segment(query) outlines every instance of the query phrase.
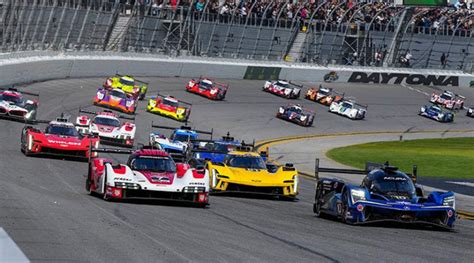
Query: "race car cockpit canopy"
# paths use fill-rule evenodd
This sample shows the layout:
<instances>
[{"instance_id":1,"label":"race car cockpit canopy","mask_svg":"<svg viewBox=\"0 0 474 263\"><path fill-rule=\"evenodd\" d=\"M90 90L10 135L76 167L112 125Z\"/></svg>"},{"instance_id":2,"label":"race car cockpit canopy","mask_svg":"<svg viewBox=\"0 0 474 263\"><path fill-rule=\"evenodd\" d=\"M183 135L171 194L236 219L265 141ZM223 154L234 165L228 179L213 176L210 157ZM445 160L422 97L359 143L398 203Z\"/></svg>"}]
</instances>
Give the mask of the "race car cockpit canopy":
<instances>
[{"instance_id":1,"label":"race car cockpit canopy","mask_svg":"<svg viewBox=\"0 0 474 263\"><path fill-rule=\"evenodd\" d=\"M370 193L380 195L390 199L402 200L407 199L411 199L416 196L416 189L414 184L412 180L409 176L402 172L398 170L398 168L391 166L385 166L385 167L371 171L364 179L362 183L362 186L369 190Z\"/></svg>"}]
</instances>

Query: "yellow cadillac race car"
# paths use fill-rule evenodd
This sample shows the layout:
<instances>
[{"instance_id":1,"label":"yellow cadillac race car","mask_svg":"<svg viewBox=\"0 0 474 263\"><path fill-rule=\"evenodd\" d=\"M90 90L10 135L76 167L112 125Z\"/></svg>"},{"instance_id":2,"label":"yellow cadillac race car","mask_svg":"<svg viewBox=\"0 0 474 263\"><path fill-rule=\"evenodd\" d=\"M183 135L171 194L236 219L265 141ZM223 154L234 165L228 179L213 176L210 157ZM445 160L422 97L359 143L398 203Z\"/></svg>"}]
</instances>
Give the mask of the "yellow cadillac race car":
<instances>
[{"instance_id":1,"label":"yellow cadillac race car","mask_svg":"<svg viewBox=\"0 0 474 263\"><path fill-rule=\"evenodd\" d=\"M249 151L234 151L227 154L223 162L213 163L209 161L206 165L210 175L210 185L213 193L225 192L228 193L243 193L263 195L267 195L292 199L296 199L298 192L298 173L291 163L284 166L268 165L258 153Z\"/></svg>"},{"instance_id":2,"label":"yellow cadillac race car","mask_svg":"<svg viewBox=\"0 0 474 263\"><path fill-rule=\"evenodd\" d=\"M138 80L133 77L129 75L121 75L117 73L114 77L110 77L104 82L103 87L107 89L112 89L116 88L121 89L125 92L132 95L140 100L144 99L146 95L148 83Z\"/></svg>"},{"instance_id":3,"label":"yellow cadillac race car","mask_svg":"<svg viewBox=\"0 0 474 263\"><path fill-rule=\"evenodd\" d=\"M190 103L179 100L171 96L166 96L159 94L157 96L153 96L148 100L147 111L153 113L174 119L178 121L187 122L189 118L191 112L191 108L192 104Z\"/></svg>"}]
</instances>

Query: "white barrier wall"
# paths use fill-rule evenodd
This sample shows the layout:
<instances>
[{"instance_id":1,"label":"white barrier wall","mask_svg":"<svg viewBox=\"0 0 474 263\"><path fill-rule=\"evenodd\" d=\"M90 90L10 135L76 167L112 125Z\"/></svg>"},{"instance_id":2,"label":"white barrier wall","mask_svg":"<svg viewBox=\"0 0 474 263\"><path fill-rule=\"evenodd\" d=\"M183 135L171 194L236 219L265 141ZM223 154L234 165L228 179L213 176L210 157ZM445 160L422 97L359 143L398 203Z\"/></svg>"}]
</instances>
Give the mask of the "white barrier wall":
<instances>
[{"instance_id":1,"label":"white barrier wall","mask_svg":"<svg viewBox=\"0 0 474 263\"><path fill-rule=\"evenodd\" d=\"M0 55L0 86L41 81L52 79L87 77L102 77L114 74L116 72L138 76L177 77L196 77L202 75L211 76L215 78L248 79L283 79L318 82L323 80L325 75L332 71L336 73L337 77L333 82L351 83L400 84L438 86L458 86L465 87L474 86L474 75L456 71L444 71L401 69L350 67L328 67L303 65L283 63L266 64L261 62L253 62L237 60L229 60L194 58L174 58L137 54L128 53L121 55L114 53L97 53L93 54L77 53L65 53L42 52L38 53L5 55Z\"/></svg>"}]
</instances>

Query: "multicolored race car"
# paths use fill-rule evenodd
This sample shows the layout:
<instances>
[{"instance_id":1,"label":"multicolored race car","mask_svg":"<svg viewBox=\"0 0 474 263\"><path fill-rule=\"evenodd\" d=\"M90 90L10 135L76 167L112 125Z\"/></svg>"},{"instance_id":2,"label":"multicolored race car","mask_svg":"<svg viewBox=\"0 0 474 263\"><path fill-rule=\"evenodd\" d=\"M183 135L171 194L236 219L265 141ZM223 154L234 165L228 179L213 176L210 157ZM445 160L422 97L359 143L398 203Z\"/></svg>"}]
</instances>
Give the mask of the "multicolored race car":
<instances>
[{"instance_id":1,"label":"multicolored race car","mask_svg":"<svg viewBox=\"0 0 474 263\"><path fill-rule=\"evenodd\" d=\"M127 147L133 147L136 130L135 123L129 122L135 120L135 118L121 115L111 112L113 111L106 110L99 112L88 111L80 109L78 112L93 115L93 117L86 115L81 115L76 118L76 129L82 134L93 134L99 136L101 144L106 144ZM129 120L122 122L120 119Z\"/></svg>"},{"instance_id":2,"label":"multicolored race car","mask_svg":"<svg viewBox=\"0 0 474 263\"><path fill-rule=\"evenodd\" d=\"M338 101L344 98L344 93L339 93L335 91L331 88L325 88L320 85L318 89L314 88L311 88L307 91L305 95L305 99L306 99L317 102L321 104L329 106L333 101Z\"/></svg>"},{"instance_id":3,"label":"multicolored race car","mask_svg":"<svg viewBox=\"0 0 474 263\"><path fill-rule=\"evenodd\" d=\"M192 104L175 98L171 96L162 95L158 94L150 98L148 102L147 109L148 112L157 114L166 117L179 121L183 122L187 122L190 116Z\"/></svg>"},{"instance_id":4,"label":"multicolored race car","mask_svg":"<svg viewBox=\"0 0 474 263\"><path fill-rule=\"evenodd\" d=\"M135 114L137 107L138 100L132 96L127 94L123 90L119 89L113 89L111 90L103 88L99 88L94 98L93 103L95 105L117 110L126 113L131 114Z\"/></svg>"},{"instance_id":5,"label":"multicolored race car","mask_svg":"<svg viewBox=\"0 0 474 263\"><path fill-rule=\"evenodd\" d=\"M271 93L275 95L289 99L298 99L300 95L301 91L303 87L302 85L298 85L284 80L280 80L274 81L270 80L266 81L263 87L263 91Z\"/></svg>"},{"instance_id":6,"label":"multicolored race car","mask_svg":"<svg viewBox=\"0 0 474 263\"><path fill-rule=\"evenodd\" d=\"M317 183L313 211L318 216L325 214L333 216L348 224L362 224L382 222L392 222L427 225L432 225L450 229L454 226L456 218L455 203L455 197L453 192L443 192L433 191L428 196L424 196L422 188L416 185L416 166L414 166L412 174L407 174L388 164L367 163L365 170L325 168L318 165L320 160L316 159L315 172ZM360 185L353 185L337 179L319 178L319 173L323 172L332 173L361 174L366 174Z\"/></svg>"},{"instance_id":7,"label":"multicolored race car","mask_svg":"<svg viewBox=\"0 0 474 263\"><path fill-rule=\"evenodd\" d=\"M309 127L312 126L314 120L315 112L308 109L304 109L301 105L289 104L286 106L280 106L278 111L276 115L277 118L289 121L305 127Z\"/></svg>"},{"instance_id":8,"label":"multicolored race car","mask_svg":"<svg viewBox=\"0 0 474 263\"><path fill-rule=\"evenodd\" d=\"M92 152L128 154L129 158L126 164L113 164L112 160L105 158L91 158L89 162L89 168L86 183L86 191L100 195L106 200L143 199L174 200L190 202L200 207L206 207L209 203L209 175L203 166L196 168L192 168L189 164L183 163L175 163L168 153L161 150L151 149L146 148L135 150L111 149L101 149L93 148Z\"/></svg>"},{"instance_id":9,"label":"multicolored race car","mask_svg":"<svg viewBox=\"0 0 474 263\"><path fill-rule=\"evenodd\" d=\"M186 91L200 95L208 98L214 100L223 100L230 85L226 84L217 82L209 78L201 76L197 81L193 79L190 80L186 87Z\"/></svg>"},{"instance_id":10,"label":"multicolored race car","mask_svg":"<svg viewBox=\"0 0 474 263\"><path fill-rule=\"evenodd\" d=\"M433 93L430 98L430 102L432 103L441 105L448 109L455 110L459 109L463 109L464 101L465 97L463 96L450 91L445 91L441 94L439 94Z\"/></svg>"},{"instance_id":11,"label":"multicolored race car","mask_svg":"<svg viewBox=\"0 0 474 263\"><path fill-rule=\"evenodd\" d=\"M209 172L212 192L217 193L237 193L265 195L280 197L295 200L298 193L298 173L291 163L284 166L275 167L274 165L268 165L259 153L242 149L238 149L228 153L222 162L207 162L207 168Z\"/></svg>"},{"instance_id":12,"label":"multicolored race car","mask_svg":"<svg viewBox=\"0 0 474 263\"><path fill-rule=\"evenodd\" d=\"M368 106L366 105L359 104L352 100L346 99L342 99L338 101L333 101L330 105L329 112L335 113L349 118L355 120L360 120L365 118L367 111Z\"/></svg>"},{"instance_id":13,"label":"multicolored race car","mask_svg":"<svg viewBox=\"0 0 474 263\"><path fill-rule=\"evenodd\" d=\"M114 77L110 77L104 82L103 87L110 90L118 88L138 99L143 100L146 96L148 85L148 83L139 80L129 75L121 75L117 73Z\"/></svg>"},{"instance_id":14,"label":"multicolored race car","mask_svg":"<svg viewBox=\"0 0 474 263\"><path fill-rule=\"evenodd\" d=\"M230 133L227 133L227 135L218 140L210 140L196 139L192 140L193 144L192 155L189 162L191 165L202 164L206 161L210 161L216 163L224 161L225 156L230 152L234 151L238 148L244 146L249 146L254 147L254 145L250 145L235 139L235 138L230 136Z\"/></svg>"},{"instance_id":15,"label":"multicolored race car","mask_svg":"<svg viewBox=\"0 0 474 263\"><path fill-rule=\"evenodd\" d=\"M23 95L28 95L32 96L39 97L39 94L27 92L21 92L14 88L9 88L7 89L0 89L0 117L5 118L24 121L29 122L34 122L36 119L38 104L39 104L38 100L34 100L26 99Z\"/></svg>"},{"instance_id":16,"label":"multicolored race car","mask_svg":"<svg viewBox=\"0 0 474 263\"><path fill-rule=\"evenodd\" d=\"M441 108L441 106L433 104L431 105L427 105L423 106L420 110L419 115L422 116L435 120L439 122L453 122L454 120L454 113L446 109Z\"/></svg>"},{"instance_id":17,"label":"multicolored race car","mask_svg":"<svg viewBox=\"0 0 474 263\"><path fill-rule=\"evenodd\" d=\"M95 153L90 156L89 147L99 147L99 137L92 135L81 135L76 129L73 123L69 122L68 119L62 116L53 121L36 121L39 123L48 123L47 128L43 131L31 126L27 126L23 128L21 138L21 151L27 156L42 154L47 155L53 155L63 157L67 157L85 159L93 157Z\"/></svg>"},{"instance_id":18,"label":"multicolored race car","mask_svg":"<svg viewBox=\"0 0 474 263\"><path fill-rule=\"evenodd\" d=\"M188 126L174 127L155 125L152 122L152 128L164 129L173 131L169 137L167 137L162 133L154 131L150 133L150 146L159 147L168 152L173 159L178 160L188 159L189 151L192 147L192 141L197 140L200 134L205 134L210 135L211 139L212 139L213 130L209 131L205 131L193 129Z\"/></svg>"}]
</instances>

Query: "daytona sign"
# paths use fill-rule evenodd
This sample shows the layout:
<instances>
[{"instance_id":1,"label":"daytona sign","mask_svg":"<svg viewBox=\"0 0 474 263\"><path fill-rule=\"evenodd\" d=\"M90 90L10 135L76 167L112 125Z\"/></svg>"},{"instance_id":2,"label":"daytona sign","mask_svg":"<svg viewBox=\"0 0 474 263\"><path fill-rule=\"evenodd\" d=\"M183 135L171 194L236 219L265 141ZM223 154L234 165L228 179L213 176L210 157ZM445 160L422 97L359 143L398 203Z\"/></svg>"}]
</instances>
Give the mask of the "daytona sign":
<instances>
[{"instance_id":1,"label":"daytona sign","mask_svg":"<svg viewBox=\"0 0 474 263\"><path fill-rule=\"evenodd\" d=\"M459 76L429 75L416 74L396 73L380 73L376 72L372 73L358 72L353 72L347 81L350 83L363 83L386 84L398 84L405 83L411 85L423 85L428 86L432 85L437 86L459 86Z\"/></svg>"}]
</instances>

